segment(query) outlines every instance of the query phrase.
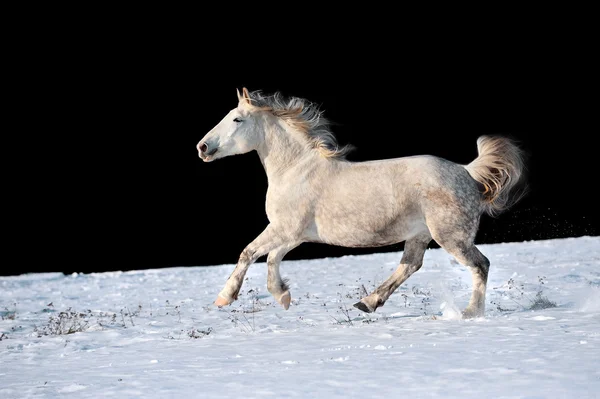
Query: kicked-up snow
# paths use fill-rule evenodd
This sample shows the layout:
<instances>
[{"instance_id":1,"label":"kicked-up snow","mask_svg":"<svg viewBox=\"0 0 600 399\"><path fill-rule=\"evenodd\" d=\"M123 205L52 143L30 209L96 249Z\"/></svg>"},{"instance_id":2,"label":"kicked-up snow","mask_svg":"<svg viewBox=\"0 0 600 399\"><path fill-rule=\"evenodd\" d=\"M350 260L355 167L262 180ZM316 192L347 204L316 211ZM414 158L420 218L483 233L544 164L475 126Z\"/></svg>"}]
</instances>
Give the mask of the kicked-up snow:
<instances>
[{"instance_id":1,"label":"kicked-up snow","mask_svg":"<svg viewBox=\"0 0 600 399\"><path fill-rule=\"evenodd\" d=\"M485 318L462 320L459 316L471 293L471 273L440 248L427 250L423 268L408 279L376 313L366 315L351 305L393 273L401 257L399 252L282 262L282 276L289 277L293 303L287 312L266 291L266 263L251 265L238 301L223 309L211 305L235 265L65 275L55 273L0 277L0 398L272 398L600 398L600 237L582 237L541 241L478 245L491 262Z\"/></svg>"}]
</instances>

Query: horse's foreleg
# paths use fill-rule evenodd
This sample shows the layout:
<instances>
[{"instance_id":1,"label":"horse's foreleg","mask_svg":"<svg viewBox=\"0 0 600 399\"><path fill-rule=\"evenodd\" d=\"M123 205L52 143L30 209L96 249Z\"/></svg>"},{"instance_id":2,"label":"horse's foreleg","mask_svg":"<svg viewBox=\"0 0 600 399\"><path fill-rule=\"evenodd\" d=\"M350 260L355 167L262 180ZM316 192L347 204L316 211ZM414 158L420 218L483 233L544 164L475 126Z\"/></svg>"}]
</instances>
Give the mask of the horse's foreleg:
<instances>
[{"instance_id":1,"label":"horse's foreleg","mask_svg":"<svg viewBox=\"0 0 600 399\"><path fill-rule=\"evenodd\" d=\"M283 257L291 250L301 243L296 242L283 244L283 245L269 252L267 259L268 271L267 286L268 290L279 303L287 310L289 307L291 300L291 295L286 281L281 279L279 268Z\"/></svg>"},{"instance_id":2,"label":"horse's foreleg","mask_svg":"<svg viewBox=\"0 0 600 399\"><path fill-rule=\"evenodd\" d=\"M431 241L431 236L427 233L417 236L406 241L402 258L399 266L395 272L371 294L363 298L353 306L367 313L374 312L377 308L382 306L395 290L415 272L421 268L425 251L429 242Z\"/></svg>"},{"instance_id":3,"label":"horse's foreleg","mask_svg":"<svg viewBox=\"0 0 600 399\"><path fill-rule=\"evenodd\" d=\"M228 279L224 287L218 295L214 303L219 307L230 304L237 299L245 275L249 266L253 263L260 257L266 254L272 250L282 245L283 241L283 236L277 233L274 228L269 225L264 231L243 250L241 254L234 270Z\"/></svg>"}]
</instances>

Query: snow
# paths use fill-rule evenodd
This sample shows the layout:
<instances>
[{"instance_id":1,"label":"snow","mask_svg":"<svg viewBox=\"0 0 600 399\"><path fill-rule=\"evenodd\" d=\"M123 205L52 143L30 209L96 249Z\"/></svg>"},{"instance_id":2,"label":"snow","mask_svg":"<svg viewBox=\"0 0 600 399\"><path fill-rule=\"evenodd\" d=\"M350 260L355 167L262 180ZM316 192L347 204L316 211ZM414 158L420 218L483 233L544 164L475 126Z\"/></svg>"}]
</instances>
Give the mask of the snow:
<instances>
[{"instance_id":1,"label":"snow","mask_svg":"<svg viewBox=\"0 0 600 399\"><path fill-rule=\"evenodd\" d=\"M600 237L580 237L538 241L479 245L491 262L485 318L460 320L460 310L467 305L471 290L471 273L440 248L427 250L423 268L406 281L375 314L365 314L351 306L362 296L363 286L369 291L388 277L398 264L401 252L282 262L282 274L290 279L292 305L287 312L266 292L266 265L261 261L250 268L238 301L222 310L211 305L235 265L192 267L69 275L53 273L0 277L0 397L5 399L70 397L83 398L121 397L168 398L384 398L405 397L432 398L600 398Z\"/></svg>"}]
</instances>

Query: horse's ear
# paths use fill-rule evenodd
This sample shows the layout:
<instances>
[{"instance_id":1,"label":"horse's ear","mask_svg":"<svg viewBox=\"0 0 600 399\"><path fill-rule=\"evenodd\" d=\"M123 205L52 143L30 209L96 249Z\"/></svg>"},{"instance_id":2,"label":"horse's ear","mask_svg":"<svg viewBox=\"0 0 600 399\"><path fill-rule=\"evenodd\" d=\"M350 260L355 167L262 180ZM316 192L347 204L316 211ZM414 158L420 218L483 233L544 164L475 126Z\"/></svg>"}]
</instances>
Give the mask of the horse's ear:
<instances>
[{"instance_id":1,"label":"horse's ear","mask_svg":"<svg viewBox=\"0 0 600 399\"><path fill-rule=\"evenodd\" d=\"M243 87L242 94L243 92L243 99L250 105L252 105L248 90L247 89L246 87Z\"/></svg>"},{"instance_id":2,"label":"horse's ear","mask_svg":"<svg viewBox=\"0 0 600 399\"><path fill-rule=\"evenodd\" d=\"M236 89L238 100L238 101L242 101L242 96L237 88Z\"/></svg>"}]
</instances>

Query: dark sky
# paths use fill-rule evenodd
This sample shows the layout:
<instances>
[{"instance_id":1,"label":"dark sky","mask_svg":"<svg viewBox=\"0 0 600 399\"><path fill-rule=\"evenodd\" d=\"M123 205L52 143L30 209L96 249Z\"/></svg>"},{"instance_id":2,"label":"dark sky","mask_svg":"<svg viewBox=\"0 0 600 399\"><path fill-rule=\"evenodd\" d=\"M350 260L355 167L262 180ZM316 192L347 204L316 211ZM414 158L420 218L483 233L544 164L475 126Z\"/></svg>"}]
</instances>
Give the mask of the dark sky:
<instances>
[{"instance_id":1,"label":"dark sky","mask_svg":"<svg viewBox=\"0 0 600 399\"><path fill-rule=\"evenodd\" d=\"M366 46L343 47L317 42L310 52L274 51L268 43L244 43L228 51L213 51L206 40L163 40L157 35L114 37L97 36L85 41L37 42L22 72L28 85L15 100L36 111L23 115L21 131L26 148L14 169L22 173L14 191L18 206L7 216L17 221L11 229L13 260L2 269L3 274L53 271L84 272L235 263L240 252L268 224L264 210L267 179L255 152L202 164L194 146L237 102L236 89L245 88L302 97L321 104L339 141L357 147L347 158L358 161L431 153L463 164L476 157L476 138L485 133L507 134L518 140L529 154L529 195L510 211L495 219L484 216L476 242L485 243L599 235L594 210L597 201L596 146L590 141L599 131L592 103L585 100L591 74L587 58L576 46L558 46L551 41L513 46L497 37L483 47L439 42L429 48L405 43L399 48ZM403 245L369 249L352 249L305 243L287 256L286 260L401 250Z\"/></svg>"}]
</instances>

